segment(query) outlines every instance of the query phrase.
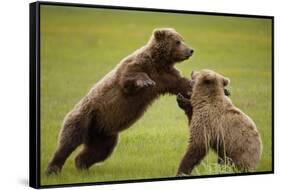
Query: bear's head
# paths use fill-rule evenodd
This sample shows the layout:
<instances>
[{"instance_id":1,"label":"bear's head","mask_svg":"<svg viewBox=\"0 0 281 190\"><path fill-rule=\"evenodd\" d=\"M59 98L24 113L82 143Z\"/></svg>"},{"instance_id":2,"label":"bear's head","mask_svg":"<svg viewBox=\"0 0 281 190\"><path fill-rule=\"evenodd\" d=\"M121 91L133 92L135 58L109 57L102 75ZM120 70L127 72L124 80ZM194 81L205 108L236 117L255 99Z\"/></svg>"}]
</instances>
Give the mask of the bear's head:
<instances>
[{"instance_id":1,"label":"bear's head","mask_svg":"<svg viewBox=\"0 0 281 190\"><path fill-rule=\"evenodd\" d=\"M157 57L166 64L180 62L189 58L193 54L194 50L186 45L182 36L173 29L171 28L162 28L160 29L155 29L150 40L150 45L152 46L152 50L155 56Z\"/></svg>"},{"instance_id":2,"label":"bear's head","mask_svg":"<svg viewBox=\"0 0 281 190\"><path fill-rule=\"evenodd\" d=\"M196 71L192 71L191 75L192 81L193 91L192 96L196 97L200 97L204 96L209 97L217 96L217 95L221 96L228 95L224 92L226 92L225 88L230 82L231 81L227 78L211 70L203 69L205 70Z\"/></svg>"}]
</instances>

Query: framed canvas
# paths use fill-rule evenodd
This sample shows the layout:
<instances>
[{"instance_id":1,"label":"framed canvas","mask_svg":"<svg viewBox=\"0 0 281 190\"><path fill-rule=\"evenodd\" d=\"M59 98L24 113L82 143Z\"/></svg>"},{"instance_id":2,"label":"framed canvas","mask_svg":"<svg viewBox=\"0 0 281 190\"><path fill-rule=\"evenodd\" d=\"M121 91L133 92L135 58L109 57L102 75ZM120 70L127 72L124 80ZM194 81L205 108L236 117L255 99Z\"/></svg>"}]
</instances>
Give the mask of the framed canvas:
<instances>
[{"instance_id":1,"label":"framed canvas","mask_svg":"<svg viewBox=\"0 0 281 190\"><path fill-rule=\"evenodd\" d=\"M157 9L47 2L35 2L30 4L30 186L36 188L88 185L186 179L196 178L268 174L274 171L274 17L270 16Z\"/></svg>"}]
</instances>

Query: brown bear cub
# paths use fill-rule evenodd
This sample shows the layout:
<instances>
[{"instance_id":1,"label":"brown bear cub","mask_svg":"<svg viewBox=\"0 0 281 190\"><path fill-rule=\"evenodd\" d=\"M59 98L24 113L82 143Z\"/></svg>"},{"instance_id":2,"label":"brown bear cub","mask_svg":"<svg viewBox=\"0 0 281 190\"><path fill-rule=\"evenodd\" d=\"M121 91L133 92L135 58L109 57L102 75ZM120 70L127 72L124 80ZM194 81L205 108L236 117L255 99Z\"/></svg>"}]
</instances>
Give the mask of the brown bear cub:
<instances>
[{"instance_id":1,"label":"brown bear cub","mask_svg":"<svg viewBox=\"0 0 281 190\"><path fill-rule=\"evenodd\" d=\"M225 94L225 86L229 85L229 80L221 75L210 70L202 70L197 72L192 72L192 94L190 99L188 99L179 94L177 97L178 105L188 114L192 105L192 117L190 123L190 141L188 149L183 158L179 166L177 175L181 176L185 174L190 175L193 169L204 157L210 148L214 150L218 155L219 164L226 163L226 159L230 159L237 169L244 172L253 172L255 169L260 159L262 150L262 145L260 136L254 123L250 117L234 106L230 99Z\"/></svg>"},{"instance_id":2,"label":"brown bear cub","mask_svg":"<svg viewBox=\"0 0 281 190\"><path fill-rule=\"evenodd\" d=\"M173 29L155 29L147 44L122 60L117 66L102 79L92 87L88 94L82 98L74 108L65 117L60 133L58 145L53 157L49 163L46 174L58 173L69 156L79 145L84 144L82 151L77 156L75 160L76 167L79 169L87 169L94 164L103 161L109 157L117 143L119 132L128 128L138 119L142 116L150 104L161 95L168 94L176 94L180 93L185 94L189 91L191 91L190 80L181 76L179 71L174 67L175 63L183 61L187 59L193 54L193 50L185 44L182 36Z\"/></svg>"}]
</instances>

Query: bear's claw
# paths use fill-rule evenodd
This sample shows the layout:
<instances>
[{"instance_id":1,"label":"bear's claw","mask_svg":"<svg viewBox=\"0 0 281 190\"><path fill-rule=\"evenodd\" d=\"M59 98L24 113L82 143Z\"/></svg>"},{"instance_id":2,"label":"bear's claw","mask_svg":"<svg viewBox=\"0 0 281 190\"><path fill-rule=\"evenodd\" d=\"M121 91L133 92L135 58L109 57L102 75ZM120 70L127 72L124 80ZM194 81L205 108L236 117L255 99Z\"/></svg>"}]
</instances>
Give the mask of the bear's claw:
<instances>
[{"instance_id":1,"label":"bear's claw","mask_svg":"<svg viewBox=\"0 0 281 190\"><path fill-rule=\"evenodd\" d=\"M48 166L47 170L45 172L46 175L49 176L54 175L58 175L60 173L61 169L59 166L54 165L52 166Z\"/></svg>"},{"instance_id":2,"label":"bear's claw","mask_svg":"<svg viewBox=\"0 0 281 190\"><path fill-rule=\"evenodd\" d=\"M136 82L137 86L142 87L147 87L154 86L157 84L152 80L139 80Z\"/></svg>"},{"instance_id":3,"label":"bear's claw","mask_svg":"<svg viewBox=\"0 0 281 190\"><path fill-rule=\"evenodd\" d=\"M185 109L186 106L190 104L190 103L189 99L185 98L182 94L178 93L180 94L177 94L177 102L179 107L183 109Z\"/></svg>"},{"instance_id":4,"label":"bear's claw","mask_svg":"<svg viewBox=\"0 0 281 190\"><path fill-rule=\"evenodd\" d=\"M224 89L224 93L226 96L230 96L231 94L229 90L225 88Z\"/></svg>"}]
</instances>

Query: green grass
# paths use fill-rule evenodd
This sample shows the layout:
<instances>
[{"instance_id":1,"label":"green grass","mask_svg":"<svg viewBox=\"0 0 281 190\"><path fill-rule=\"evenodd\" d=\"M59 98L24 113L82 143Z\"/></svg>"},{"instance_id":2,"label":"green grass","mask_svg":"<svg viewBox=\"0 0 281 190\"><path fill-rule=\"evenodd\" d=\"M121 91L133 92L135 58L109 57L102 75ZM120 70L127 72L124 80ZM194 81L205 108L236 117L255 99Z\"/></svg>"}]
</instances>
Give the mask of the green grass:
<instances>
[{"instance_id":1,"label":"green grass","mask_svg":"<svg viewBox=\"0 0 281 190\"><path fill-rule=\"evenodd\" d=\"M230 88L233 102L254 120L261 134L263 145L262 159L256 171L271 171L272 145L271 78L271 21L266 19L209 16L166 13L141 12L79 8L56 7L44 6L41 9L41 177L41 185L106 181L171 177L175 176L178 165L187 147L189 134L186 116L177 106L175 96L164 96L155 102L143 117L128 130L121 133L121 137L113 155L102 164L93 166L88 172L77 172L74 166L74 158L79 149L75 151L67 161L60 175L48 177L44 175L44 171L56 147L58 134L63 118L94 84L113 68L123 58L146 43L150 36L153 29L159 27L173 27L185 37L187 43L195 49L195 54L191 59L182 63L177 66L185 76L190 76L191 71L205 68L212 69L223 74L231 79ZM205 175L217 173L235 172L226 166L217 166L215 153L210 153L198 167L194 170L193 175Z\"/></svg>"}]
</instances>

